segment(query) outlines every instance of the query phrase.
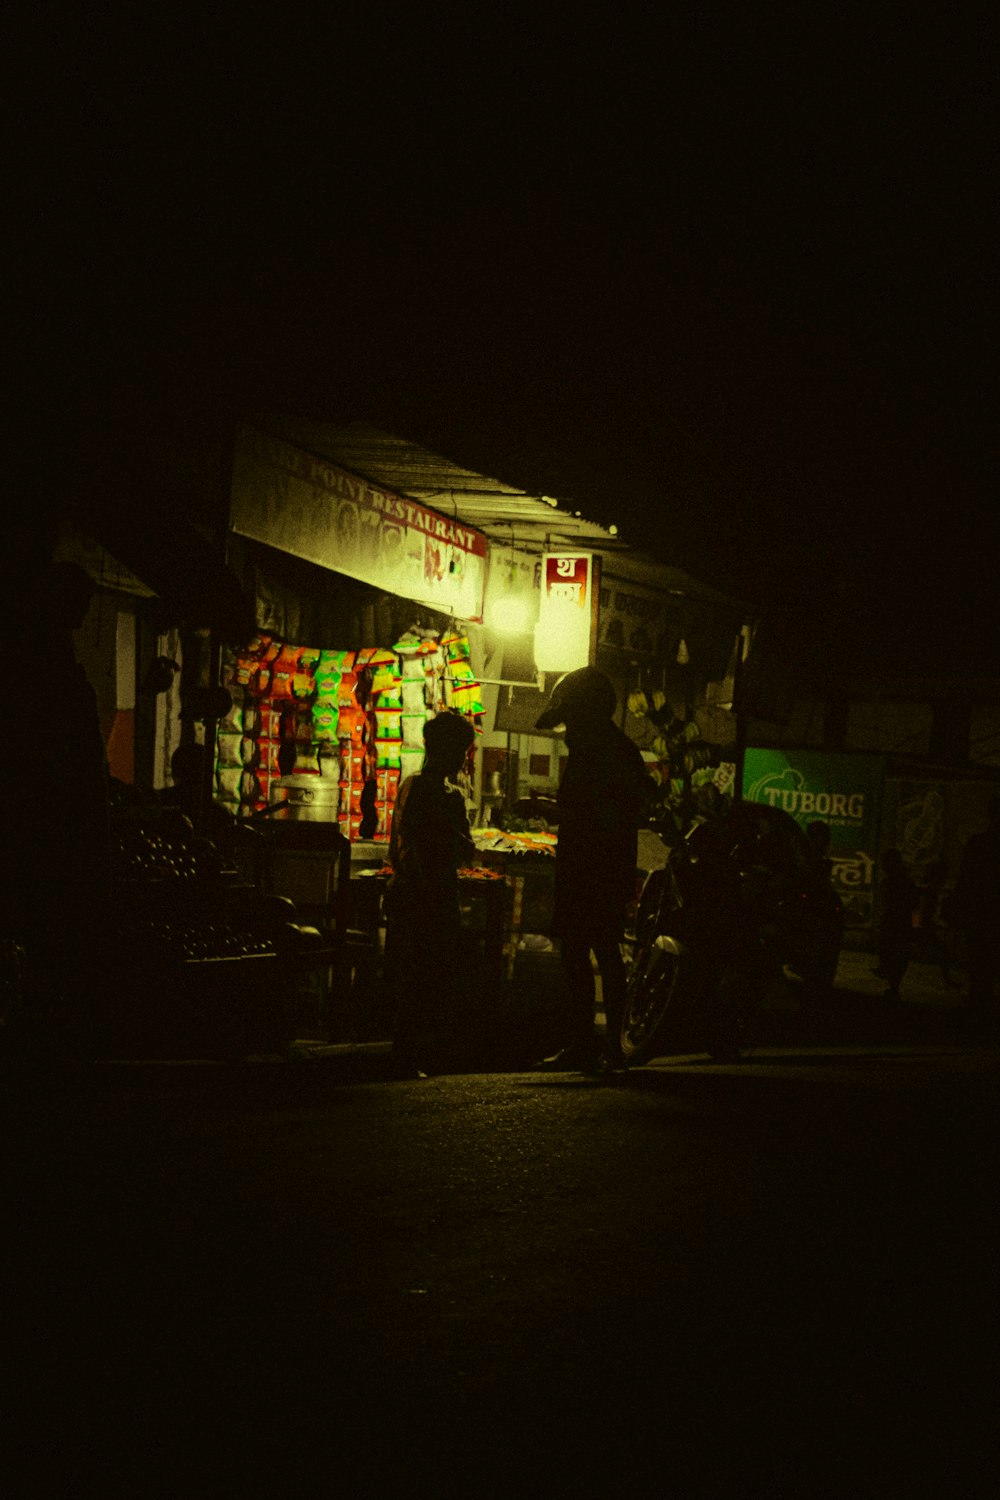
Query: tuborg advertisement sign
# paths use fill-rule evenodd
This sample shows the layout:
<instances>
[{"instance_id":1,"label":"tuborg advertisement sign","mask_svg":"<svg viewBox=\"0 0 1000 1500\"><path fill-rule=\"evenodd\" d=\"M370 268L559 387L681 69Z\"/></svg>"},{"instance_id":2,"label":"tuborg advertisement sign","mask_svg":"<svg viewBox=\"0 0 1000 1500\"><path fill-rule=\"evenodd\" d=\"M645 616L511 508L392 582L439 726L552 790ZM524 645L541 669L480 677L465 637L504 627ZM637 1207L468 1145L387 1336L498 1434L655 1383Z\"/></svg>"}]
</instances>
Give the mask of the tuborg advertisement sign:
<instances>
[{"instance_id":1,"label":"tuborg advertisement sign","mask_svg":"<svg viewBox=\"0 0 1000 1500\"><path fill-rule=\"evenodd\" d=\"M743 793L745 800L776 807L790 814L803 828L815 820L829 825L833 883L844 905L848 925L855 928L871 925L874 899L876 854L884 772L881 757L806 751L747 748L744 758Z\"/></svg>"}]
</instances>

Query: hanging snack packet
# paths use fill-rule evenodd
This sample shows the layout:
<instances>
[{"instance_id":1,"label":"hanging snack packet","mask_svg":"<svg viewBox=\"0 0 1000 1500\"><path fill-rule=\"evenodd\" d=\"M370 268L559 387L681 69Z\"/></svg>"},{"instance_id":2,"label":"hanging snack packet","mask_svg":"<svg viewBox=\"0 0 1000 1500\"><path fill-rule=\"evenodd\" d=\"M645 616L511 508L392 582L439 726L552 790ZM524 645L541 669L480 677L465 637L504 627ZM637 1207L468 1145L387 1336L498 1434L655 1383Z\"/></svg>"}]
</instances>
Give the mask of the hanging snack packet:
<instances>
[{"instance_id":1,"label":"hanging snack packet","mask_svg":"<svg viewBox=\"0 0 1000 1500\"><path fill-rule=\"evenodd\" d=\"M298 668L301 647L286 644L281 646L272 666L272 696L279 699L288 699L292 697L292 679Z\"/></svg>"},{"instance_id":2,"label":"hanging snack packet","mask_svg":"<svg viewBox=\"0 0 1000 1500\"><path fill-rule=\"evenodd\" d=\"M376 763L378 768L391 768L398 769L400 765L400 755L402 743L399 739L392 740L386 739L377 742L377 752Z\"/></svg>"},{"instance_id":3,"label":"hanging snack packet","mask_svg":"<svg viewBox=\"0 0 1000 1500\"><path fill-rule=\"evenodd\" d=\"M312 720L312 733L317 740L329 741L338 739L340 732L340 713L334 706L318 706L313 709Z\"/></svg>"},{"instance_id":4,"label":"hanging snack packet","mask_svg":"<svg viewBox=\"0 0 1000 1500\"><path fill-rule=\"evenodd\" d=\"M338 674L354 671L356 652L345 650L332 650L322 649L319 654L315 667L316 673L331 672Z\"/></svg>"},{"instance_id":5,"label":"hanging snack packet","mask_svg":"<svg viewBox=\"0 0 1000 1500\"><path fill-rule=\"evenodd\" d=\"M282 742L273 739L258 741L260 748L260 757L258 763L258 769L265 771L270 776L281 776L281 770L279 760L279 754Z\"/></svg>"},{"instance_id":6,"label":"hanging snack packet","mask_svg":"<svg viewBox=\"0 0 1000 1500\"><path fill-rule=\"evenodd\" d=\"M400 717L403 743L408 747L423 750L424 746L423 731L427 716L425 713L413 714L402 713Z\"/></svg>"},{"instance_id":7,"label":"hanging snack packet","mask_svg":"<svg viewBox=\"0 0 1000 1500\"><path fill-rule=\"evenodd\" d=\"M367 716L361 707L340 707L337 713L337 736L342 739L347 738L359 744L363 742L365 730L367 726Z\"/></svg>"},{"instance_id":8,"label":"hanging snack packet","mask_svg":"<svg viewBox=\"0 0 1000 1500\"><path fill-rule=\"evenodd\" d=\"M313 698L316 690L316 682L313 672L302 670L301 663L299 669L292 675L292 697L300 702L308 702Z\"/></svg>"},{"instance_id":9,"label":"hanging snack packet","mask_svg":"<svg viewBox=\"0 0 1000 1500\"><path fill-rule=\"evenodd\" d=\"M241 767L244 763L242 753L242 740L234 734L220 734L217 743L217 766L222 767ZM254 743L251 739L250 744Z\"/></svg>"},{"instance_id":10,"label":"hanging snack packet","mask_svg":"<svg viewBox=\"0 0 1000 1500\"><path fill-rule=\"evenodd\" d=\"M441 642L441 647L448 662L456 662L463 659L468 659L470 655L470 644L467 636L455 633L444 636Z\"/></svg>"},{"instance_id":11,"label":"hanging snack packet","mask_svg":"<svg viewBox=\"0 0 1000 1500\"><path fill-rule=\"evenodd\" d=\"M359 671L365 668L371 669L373 674L383 667L388 666L395 666L395 653L387 647L369 647L358 651L354 668Z\"/></svg>"},{"instance_id":12,"label":"hanging snack packet","mask_svg":"<svg viewBox=\"0 0 1000 1500\"><path fill-rule=\"evenodd\" d=\"M377 740L392 739L400 739L402 735L401 722L401 711L380 708L375 711L376 728L375 732Z\"/></svg>"},{"instance_id":13,"label":"hanging snack packet","mask_svg":"<svg viewBox=\"0 0 1000 1500\"><path fill-rule=\"evenodd\" d=\"M296 756L293 770L293 774L300 775L319 776L320 772L319 753L319 746L300 742L296 746Z\"/></svg>"},{"instance_id":14,"label":"hanging snack packet","mask_svg":"<svg viewBox=\"0 0 1000 1500\"><path fill-rule=\"evenodd\" d=\"M220 797L227 801L238 802L240 797L240 789L242 773L240 769L226 766L219 768L216 773L216 784Z\"/></svg>"},{"instance_id":15,"label":"hanging snack packet","mask_svg":"<svg viewBox=\"0 0 1000 1500\"><path fill-rule=\"evenodd\" d=\"M377 769L377 800L390 804L394 802L397 794L401 773L400 769L387 767Z\"/></svg>"},{"instance_id":16,"label":"hanging snack packet","mask_svg":"<svg viewBox=\"0 0 1000 1500\"><path fill-rule=\"evenodd\" d=\"M426 696L425 679L422 669L419 677L409 678L404 678L401 685L401 704L403 712L410 714L424 714L426 710Z\"/></svg>"},{"instance_id":17,"label":"hanging snack packet","mask_svg":"<svg viewBox=\"0 0 1000 1500\"><path fill-rule=\"evenodd\" d=\"M401 675L396 661L394 657L392 662L388 664L381 664L375 667L372 678L372 691L379 695L380 702L385 706L399 706L399 700Z\"/></svg>"},{"instance_id":18,"label":"hanging snack packet","mask_svg":"<svg viewBox=\"0 0 1000 1500\"><path fill-rule=\"evenodd\" d=\"M273 655L277 654L280 644L275 645L272 632L258 631L248 642L245 655L258 663L265 659L267 652L274 646Z\"/></svg>"},{"instance_id":19,"label":"hanging snack packet","mask_svg":"<svg viewBox=\"0 0 1000 1500\"><path fill-rule=\"evenodd\" d=\"M313 680L316 694L316 703L323 706L336 706L340 700L341 674L324 670L316 674Z\"/></svg>"},{"instance_id":20,"label":"hanging snack packet","mask_svg":"<svg viewBox=\"0 0 1000 1500\"><path fill-rule=\"evenodd\" d=\"M424 747L417 747L404 744L400 751L400 784L409 776L419 773L422 768L424 759Z\"/></svg>"}]
</instances>

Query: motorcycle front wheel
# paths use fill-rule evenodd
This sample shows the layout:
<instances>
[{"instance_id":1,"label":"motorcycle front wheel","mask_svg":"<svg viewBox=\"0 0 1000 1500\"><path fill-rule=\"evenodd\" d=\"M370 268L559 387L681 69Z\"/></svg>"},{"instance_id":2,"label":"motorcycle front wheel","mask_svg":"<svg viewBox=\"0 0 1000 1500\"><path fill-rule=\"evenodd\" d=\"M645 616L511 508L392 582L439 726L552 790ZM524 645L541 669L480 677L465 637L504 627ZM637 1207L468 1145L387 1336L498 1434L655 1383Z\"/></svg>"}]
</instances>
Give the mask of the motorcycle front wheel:
<instances>
[{"instance_id":1,"label":"motorcycle front wheel","mask_svg":"<svg viewBox=\"0 0 1000 1500\"><path fill-rule=\"evenodd\" d=\"M668 1021L674 1021L687 1009L688 985L684 962L680 955L654 946L651 951L637 960L628 980L621 1031L621 1048L627 1062L639 1065L664 1052L668 1035Z\"/></svg>"}]
</instances>

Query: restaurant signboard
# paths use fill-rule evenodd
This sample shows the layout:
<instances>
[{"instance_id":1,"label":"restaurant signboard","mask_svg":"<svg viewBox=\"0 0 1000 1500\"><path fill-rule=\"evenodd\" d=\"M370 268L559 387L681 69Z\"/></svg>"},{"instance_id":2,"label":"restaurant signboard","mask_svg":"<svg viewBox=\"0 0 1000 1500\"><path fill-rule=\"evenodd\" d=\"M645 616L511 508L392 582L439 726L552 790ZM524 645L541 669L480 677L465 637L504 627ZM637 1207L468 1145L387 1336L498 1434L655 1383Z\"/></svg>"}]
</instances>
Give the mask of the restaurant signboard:
<instances>
[{"instance_id":1,"label":"restaurant signboard","mask_svg":"<svg viewBox=\"0 0 1000 1500\"><path fill-rule=\"evenodd\" d=\"M238 534L467 621L482 621L488 539L482 532L384 488L312 454L249 427L240 428L235 445L230 515L230 528Z\"/></svg>"}]
</instances>

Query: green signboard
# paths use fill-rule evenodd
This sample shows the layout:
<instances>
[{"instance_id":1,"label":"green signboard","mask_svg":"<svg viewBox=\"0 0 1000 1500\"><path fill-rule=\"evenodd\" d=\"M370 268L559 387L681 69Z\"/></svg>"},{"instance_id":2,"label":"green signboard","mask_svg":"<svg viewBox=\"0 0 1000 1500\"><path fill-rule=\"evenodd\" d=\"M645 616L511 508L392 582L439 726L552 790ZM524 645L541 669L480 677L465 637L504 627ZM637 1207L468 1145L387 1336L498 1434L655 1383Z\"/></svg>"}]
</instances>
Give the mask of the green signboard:
<instances>
[{"instance_id":1,"label":"green signboard","mask_svg":"<svg viewBox=\"0 0 1000 1500\"><path fill-rule=\"evenodd\" d=\"M790 814L804 828L813 821L825 822L830 830L830 852L834 885L843 902L849 926L865 927L871 924L874 899L876 856L884 770L881 757L811 751L748 748L745 753L742 788L744 800L776 807Z\"/></svg>"}]
</instances>

